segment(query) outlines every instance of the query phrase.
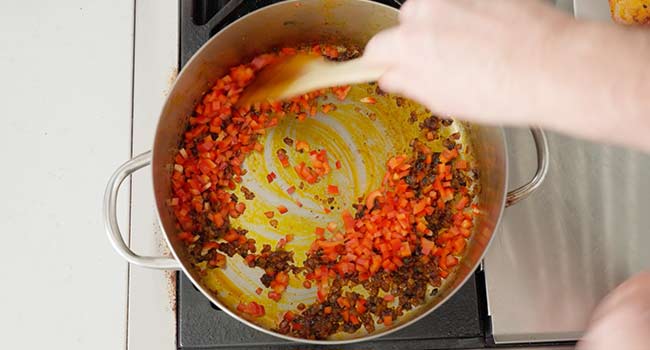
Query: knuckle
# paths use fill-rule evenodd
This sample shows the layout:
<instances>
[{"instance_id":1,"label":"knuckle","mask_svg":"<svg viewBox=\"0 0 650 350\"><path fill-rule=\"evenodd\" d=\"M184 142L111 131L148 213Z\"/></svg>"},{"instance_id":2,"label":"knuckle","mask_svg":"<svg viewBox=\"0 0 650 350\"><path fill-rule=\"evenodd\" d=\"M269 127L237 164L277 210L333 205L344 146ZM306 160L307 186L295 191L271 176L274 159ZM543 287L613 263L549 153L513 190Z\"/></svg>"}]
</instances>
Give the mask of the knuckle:
<instances>
[{"instance_id":1,"label":"knuckle","mask_svg":"<svg viewBox=\"0 0 650 350\"><path fill-rule=\"evenodd\" d=\"M443 15L448 11L450 5L449 0L408 0L402 7L400 14L400 21L406 22L421 21L429 21L438 16Z\"/></svg>"},{"instance_id":2,"label":"knuckle","mask_svg":"<svg viewBox=\"0 0 650 350\"><path fill-rule=\"evenodd\" d=\"M439 2L441 0L408 0L402 5L400 13L400 19L404 20L408 20L414 18L418 16L423 7L428 6L432 3Z\"/></svg>"}]
</instances>

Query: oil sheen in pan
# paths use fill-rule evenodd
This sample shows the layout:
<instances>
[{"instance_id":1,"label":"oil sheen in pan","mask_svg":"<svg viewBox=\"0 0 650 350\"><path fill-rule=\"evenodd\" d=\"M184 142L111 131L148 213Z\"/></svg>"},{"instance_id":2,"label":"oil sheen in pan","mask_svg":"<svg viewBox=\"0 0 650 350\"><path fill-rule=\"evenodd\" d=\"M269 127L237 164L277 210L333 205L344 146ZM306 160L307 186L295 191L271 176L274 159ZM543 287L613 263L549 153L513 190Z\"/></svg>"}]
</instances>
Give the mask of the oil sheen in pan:
<instances>
[{"instance_id":1,"label":"oil sheen in pan","mask_svg":"<svg viewBox=\"0 0 650 350\"><path fill-rule=\"evenodd\" d=\"M300 122L292 114L283 119L259 141L265 146L263 152L254 152L245 159L244 168L248 171L241 184L256 194L252 201L245 200L246 210L242 216L230 220L233 226L248 230L247 237L255 239L259 251L264 243L275 247L279 240L291 233L295 239L286 245L286 250L293 251L295 264L300 267L313 240L316 227L324 227L330 222L335 222L342 226L341 213L346 209L354 213L352 205L361 197L379 187L386 170L385 164L392 155L411 153L409 143L415 138L425 141L419 126L420 122L430 115L423 107L413 102L387 94L376 94L376 85L363 84L353 86L346 100L340 101L332 95L320 99L322 103L334 103L337 109L324 114L319 110L317 115ZM316 288L307 289L302 286L302 276L290 274L290 284L279 302L272 301L266 295L268 291L260 282L263 271L258 268L250 268L240 256L229 258L225 269L208 269L203 282L227 305L236 305L240 301L254 301L265 306L266 315L251 320L265 327L276 327L279 317L287 310L295 310L299 303L310 304L316 301ZM295 149L296 140L306 141L312 149L326 149L332 172L316 184L305 184L303 189L298 188L301 181L292 166L301 161L307 161L308 153L299 154ZM442 140L452 133L460 131L464 138L463 124L456 122L450 127L441 129L440 139L427 143L435 151L442 150ZM287 151L291 165L285 168L281 164L276 153L280 148ZM273 219L278 221L277 229L272 227L264 213L274 211ZM326 193L329 184L338 186L340 194L332 196ZM376 100L375 104L361 103L361 99L370 96ZM266 177L272 171L278 177L270 184ZM287 206L288 212L281 215L277 209L278 205ZM285 137L293 138L295 146L289 146L283 141ZM292 185L296 191L291 195L286 190ZM264 291L260 296L254 292L260 286ZM334 163L340 161L341 169L336 169ZM302 207L297 206L296 201L302 202ZM326 215L324 207L332 212ZM366 332L363 326L358 332ZM241 193L238 187L234 193ZM335 199L328 203L330 196ZM364 292L360 287L356 292Z\"/></svg>"}]
</instances>

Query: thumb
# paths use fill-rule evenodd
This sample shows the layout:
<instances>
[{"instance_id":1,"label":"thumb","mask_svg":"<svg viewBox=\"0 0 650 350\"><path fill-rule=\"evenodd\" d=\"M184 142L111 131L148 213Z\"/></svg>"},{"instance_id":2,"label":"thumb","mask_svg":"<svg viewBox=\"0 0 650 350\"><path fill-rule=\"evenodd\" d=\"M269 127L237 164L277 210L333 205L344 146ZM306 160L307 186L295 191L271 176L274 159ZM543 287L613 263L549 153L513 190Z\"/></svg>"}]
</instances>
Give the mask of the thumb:
<instances>
[{"instance_id":1,"label":"thumb","mask_svg":"<svg viewBox=\"0 0 650 350\"><path fill-rule=\"evenodd\" d=\"M391 69L386 72L380 79L378 83L381 89L387 92L403 95L406 92L404 88L406 86L405 77L399 70Z\"/></svg>"}]
</instances>

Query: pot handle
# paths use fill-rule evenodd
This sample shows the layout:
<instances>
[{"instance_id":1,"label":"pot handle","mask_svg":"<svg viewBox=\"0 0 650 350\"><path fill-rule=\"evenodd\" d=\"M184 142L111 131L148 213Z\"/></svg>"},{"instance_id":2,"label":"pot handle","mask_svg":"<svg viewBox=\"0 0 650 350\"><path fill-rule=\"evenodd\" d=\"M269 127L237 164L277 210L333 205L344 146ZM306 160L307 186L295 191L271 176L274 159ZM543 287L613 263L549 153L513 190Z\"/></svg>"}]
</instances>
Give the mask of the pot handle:
<instances>
[{"instance_id":1,"label":"pot handle","mask_svg":"<svg viewBox=\"0 0 650 350\"><path fill-rule=\"evenodd\" d=\"M172 269L176 270L180 269L180 265L178 261L171 257L157 256L141 256L133 252L127 245L124 240L118 224L116 210L116 205L119 188L124 180L133 173L151 163L151 151L147 151L124 163L113 173L109 180L105 191L103 212L106 232L111 243L116 252L130 263L138 266L155 269Z\"/></svg>"},{"instance_id":2,"label":"pot handle","mask_svg":"<svg viewBox=\"0 0 650 350\"><path fill-rule=\"evenodd\" d=\"M508 192L506 198L506 207L512 206L527 197L539 188L547 175L550 161L549 150L547 138L543 130L536 127L531 127L530 129L535 143L537 156L537 170L533 178L526 184L518 188Z\"/></svg>"}]
</instances>

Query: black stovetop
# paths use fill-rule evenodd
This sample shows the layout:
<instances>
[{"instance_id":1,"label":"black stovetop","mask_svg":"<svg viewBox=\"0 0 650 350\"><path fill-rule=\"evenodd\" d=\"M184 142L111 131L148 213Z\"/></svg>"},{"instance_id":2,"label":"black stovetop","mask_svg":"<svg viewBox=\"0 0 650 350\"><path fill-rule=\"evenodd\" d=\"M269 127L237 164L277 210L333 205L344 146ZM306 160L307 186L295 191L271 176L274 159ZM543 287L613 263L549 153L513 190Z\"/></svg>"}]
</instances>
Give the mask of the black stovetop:
<instances>
[{"instance_id":1,"label":"black stovetop","mask_svg":"<svg viewBox=\"0 0 650 350\"><path fill-rule=\"evenodd\" d=\"M370 342L354 344L350 346L336 346L336 349L456 349L481 348L486 346L485 322L486 318L484 284L480 271L468 281L451 299L430 315L405 329ZM178 278L177 303L177 348L182 349L225 349L234 348L257 349L283 349L306 348L306 346L279 339L255 330L230 317L214 305L195 288L186 276L181 273ZM180 0L180 49L179 66L182 68L195 52L214 34L235 20L259 8L283 0ZM392 6L399 7L403 0L374 0ZM320 349L328 347L309 346L310 349Z\"/></svg>"},{"instance_id":2,"label":"black stovetop","mask_svg":"<svg viewBox=\"0 0 650 350\"><path fill-rule=\"evenodd\" d=\"M397 349L457 349L480 348L486 346L480 310L479 293L476 279L472 278L449 300L434 312L416 323L404 329L373 341L343 346L330 347L335 349L375 349L380 350ZM180 274L178 286L177 301L177 345L179 349L227 349L240 347L247 349L325 349L329 347L307 346L280 339L255 330L234 319L219 309L197 290L185 275Z\"/></svg>"}]
</instances>

